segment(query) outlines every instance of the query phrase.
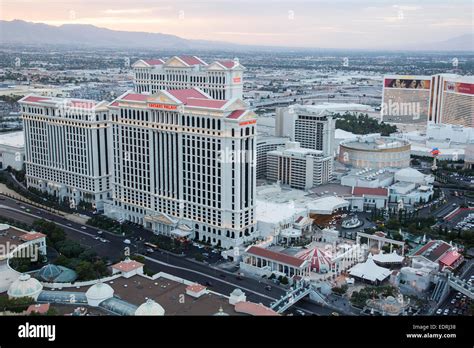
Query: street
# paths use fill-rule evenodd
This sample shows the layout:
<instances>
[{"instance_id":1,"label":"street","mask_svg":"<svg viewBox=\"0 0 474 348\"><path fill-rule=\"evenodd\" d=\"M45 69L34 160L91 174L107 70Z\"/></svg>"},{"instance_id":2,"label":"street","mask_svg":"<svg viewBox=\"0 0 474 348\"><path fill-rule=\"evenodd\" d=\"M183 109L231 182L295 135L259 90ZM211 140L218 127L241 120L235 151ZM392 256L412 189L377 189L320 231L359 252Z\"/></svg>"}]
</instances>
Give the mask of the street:
<instances>
[{"instance_id":1,"label":"street","mask_svg":"<svg viewBox=\"0 0 474 348\"><path fill-rule=\"evenodd\" d=\"M245 292L249 301L269 306L270 303L284 295L285 290L272 284L271 292L265 289L267 283L248 277L237 279L235 274L215 267L164 251L159 250L145 256L145 263L148 269L155 273L162 271L172 275L205 285L211 290L228 296L236 288L240 288ZM3 196L0 202L0 216L30 224L39 219L46 219L54 222L64 230L68 238L76 241L84 246L92 248L99 256L104 257L113 262L125 259L125 248L130 247L130 253L134 253L138 250L136 244L126 245L124 239L135 241L136 237L143 237L145 242L154 233L143 229L133 228L133 235L124 237L105 231L99 236L108 242L102 242L97 238L99 229L88 225L82 225L25 203ZM334 311L302 299L295 308L317 315L329 315Z\"/></svg>"}]
</instances>

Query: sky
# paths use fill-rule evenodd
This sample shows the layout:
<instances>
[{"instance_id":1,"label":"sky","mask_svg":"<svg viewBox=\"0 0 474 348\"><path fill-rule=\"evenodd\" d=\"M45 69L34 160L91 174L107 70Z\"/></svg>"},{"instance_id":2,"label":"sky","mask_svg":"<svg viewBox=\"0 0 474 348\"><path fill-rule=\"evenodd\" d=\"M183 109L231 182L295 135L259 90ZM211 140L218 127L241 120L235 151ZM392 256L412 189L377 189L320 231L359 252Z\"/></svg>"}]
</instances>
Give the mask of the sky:
<instances>
[{"instance_id":1,"label":"sky","mask_svg":"<svg viewBox=\"0 0 474 348\"><path fill-rule=\"evenodd\" d=\"M17 19L54 25L71 24L90 24L116 30L153 32L177 35L183 38L224 41L235 43L295 47L352 48L382 48L397 47L409 43L441 41L473 32L473 2L469 0L414 0L410 1L370 0L172 0L0 0L0 19L7 20Z\"/></svg>"}]
</instances>

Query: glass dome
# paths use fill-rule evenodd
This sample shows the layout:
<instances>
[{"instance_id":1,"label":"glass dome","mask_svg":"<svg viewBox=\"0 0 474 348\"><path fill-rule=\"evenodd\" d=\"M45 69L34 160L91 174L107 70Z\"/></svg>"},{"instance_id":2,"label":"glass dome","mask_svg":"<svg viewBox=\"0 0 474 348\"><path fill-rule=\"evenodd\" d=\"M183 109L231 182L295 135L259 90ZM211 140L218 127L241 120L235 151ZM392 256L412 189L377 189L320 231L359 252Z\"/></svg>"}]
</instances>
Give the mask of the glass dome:
<instances>
[{"instance_id":1,"label":"glass dome","mask_svg":"<svg viewBox=\"0 0 474 348\"><path fill-rule=\"evenodd\" d=\"M43 288L42 284L36 279L31 277L29 274L21 274L18 279L13 282L10 286L7 292L9 297L13 298L17 298L30 297L36 300Z\"/></svg>"},{"instance_id":2,"label":"glass dome","mask_svg":"<svg viewBox=\"0 0 474 348\"><path fill-rule=\"evenodd\" d=\"M140 316L163 316L165 313L165 311L161 305L160 305L156 302L150 299L147 300L147 301L138 307L135 313L135 315Z\"/></svg>"}]
</instances>

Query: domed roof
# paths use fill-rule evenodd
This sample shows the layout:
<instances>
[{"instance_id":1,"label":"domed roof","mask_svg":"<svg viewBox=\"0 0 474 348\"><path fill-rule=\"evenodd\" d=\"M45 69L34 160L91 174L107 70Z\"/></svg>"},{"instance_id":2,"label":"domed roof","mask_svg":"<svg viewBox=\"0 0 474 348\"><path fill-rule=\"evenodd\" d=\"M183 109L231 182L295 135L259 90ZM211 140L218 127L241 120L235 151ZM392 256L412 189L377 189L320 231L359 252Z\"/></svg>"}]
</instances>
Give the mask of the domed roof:
<instances>
[{"instance_id":1,"label":"domed roof","mask_svg":"<svg viewBox=\"0 0 474 348\"><path fill-rule=\"evenodd\" d=\"M61 272L60 268L57 266L52 264L48 264L48 265L43 266L37 274L37 276L46 281L51 281L58 277Z\"/></svg>"},{"instance_id":2,"label":"domed roof","mask_svg":"<svg viewBox=\"0 0 474 348\"><path fill-rule=\"evenodd\" d=\"M389 296L386 298L386 302L389 303L395 303L396 301L394 297L393 296Z\"/></svg>"},{"instance_id":3,"label":"domed roof","mask_svg":"<svg viewBox=\"0 0 474 348\"><path fill-rule=\"evenodd\" d=\"M140 316L162 316L166 313L162 306L158 304L158 303L151 299L147 299L147 301L138 307L136 311L135 310L135 315Z\"/></svg>"},{"instance_id":4,"label":"domed roof","mask_svg":"<svg viewBox=\"0 0 474 348\"><path fill-rule=\"evenodd\" d=\"M237 288L230 294L233 296L242 296L244 294L241 289Z\"/></svg>"},{"instance_id":5,"label":"domed roof","mask_svg":"<svg viewBox=\"0 0 474 348\"><path fill-rule=\"evenodd\" d=\"M229 316L229 314L225 312L224 311L222 307L221 305L217 313L214 314L214 316Z\"/></svg>"},{"instance_id":6,"label":"domed roof","mask_svg":"<svg viewBox=\"0 0 474 348\"><path fill-rule=\"evenodd\" d=\"M77 278L77 274L75 271L65 267L52 264L44 265L36 275L36 277L43 281L49 282L64 283L69 283L75 281Z\"/></svg>"},{"instance_id":7,"label":"domed roof","mask_svg":"<svg viewBox=\"0 0 474 348\"><path fill-rule=\"evenodd\" d=\"M31 297L36 299L39 294L43 288L42 284L36 279L32 278L29 274L21 274L18 279L13 282L10 286L8 290L8 296L17 298L24 297Z\"/></svg>"},{"instance_id":8,"label":"domed roof","mask_svg":"<svg viewBox=\"0 0 474 348\"><path fill-rule=\"evenodd\" d=\"M87 289L86 296L88 300L98 301L102 301L107 299L113 297L114 291L114 290L110 285L100 282Z\"/></svg>"}]
</instances>

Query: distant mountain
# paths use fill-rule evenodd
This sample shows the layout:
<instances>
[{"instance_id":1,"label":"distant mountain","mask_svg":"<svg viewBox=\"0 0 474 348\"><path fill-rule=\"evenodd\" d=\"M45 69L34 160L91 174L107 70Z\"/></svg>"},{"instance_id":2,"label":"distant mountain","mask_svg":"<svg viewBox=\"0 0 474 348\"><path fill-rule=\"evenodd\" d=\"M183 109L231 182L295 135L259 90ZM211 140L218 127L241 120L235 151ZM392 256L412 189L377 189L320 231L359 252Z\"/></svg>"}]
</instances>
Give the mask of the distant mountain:
<instances>
[{"instance_id":1,"label":"distant mountain","mask_svg":"<svg viewBox=\"0 0 474 348\"><path fill-rule=\"evenodd\" d=\"M0 44L52 45L96 46L107 47L137 48L186 49L235 48L239 46L228 43L199 40L187 40L174 35L155 33L139 32L117 31L85 24L68 24L57 27L41 23L35 23L18 20L8 21L0 20Z\"/></svg>"},{"instance_id":2,"label":"distant mountain","mask_svg":"<svg viewBox=\"0 0 474 348\"><path fill-rule=\"evenodd\" d=\"M53 26L41 23L35 23L18 20L8 21L0 20L0 44L51 45L72 45L76 47L136 48L184 50L214 49L223 50L247 50L252 51L259 50L291 50L295 51L310 50L345 50L341 48L295 48L271 46L243 45L217 41L195 40L189 40L173 35L158 33L117 31L85 24L69 24L58 26ZM407 44L400 47L380 48L382 50L425 51L474 51L474 35L470 33L439 42L424 42ZM366 50L366 46L359 49Z\"/></svg>"},{"instance_id":3,"label":"distant mountain","mask_svg":"<svg viewBox=\"0 0 474 348\"><path fill-rule=\"evenodd\" d=\"M400 48L403 49L422 51L469 51L474 52L474 33L470 33L451 38L447 40L436 42L425 42L413 44L409 44L404 48Z\"/></svg>"}]
</instances>

